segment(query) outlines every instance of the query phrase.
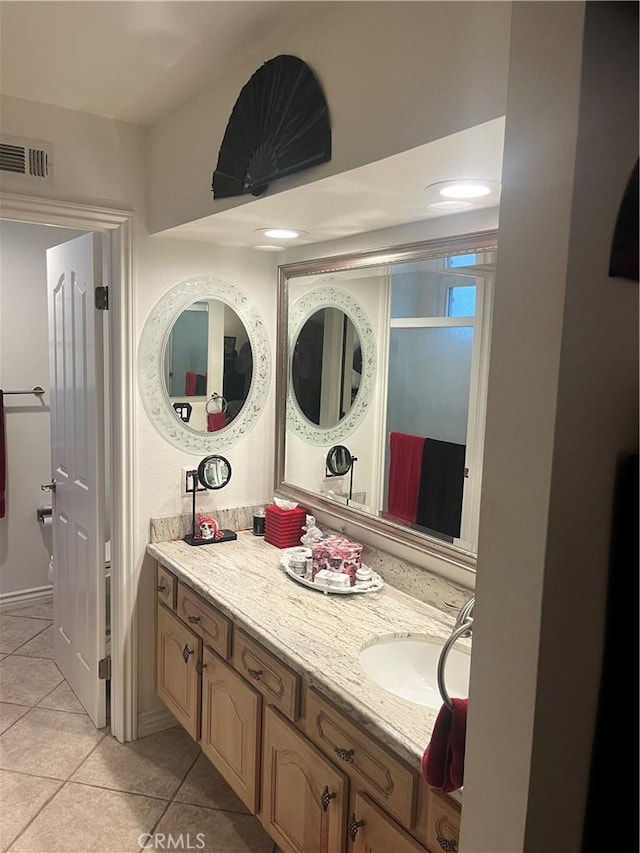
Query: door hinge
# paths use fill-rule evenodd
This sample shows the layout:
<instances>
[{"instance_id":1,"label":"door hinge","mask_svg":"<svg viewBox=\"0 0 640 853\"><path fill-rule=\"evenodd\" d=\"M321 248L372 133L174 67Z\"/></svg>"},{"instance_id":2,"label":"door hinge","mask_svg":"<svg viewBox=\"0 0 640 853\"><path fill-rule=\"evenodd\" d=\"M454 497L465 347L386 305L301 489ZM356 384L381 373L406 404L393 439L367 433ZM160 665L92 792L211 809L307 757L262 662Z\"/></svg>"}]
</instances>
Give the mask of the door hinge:
<instances>
[{"instance_id":1,"label":"door hinge","mask_svg":"<svg viewBox=\"0 0 640 853\"><path fill-rule=\"evenodd\" d=\"M469 468L467 467L464 468L463 476L464 478L468 478L469 476Z\"/></svg>"},{"instance_id":2,"label":"door hinge","mask_svg":"<svg viewBox=\"0 0 640 853\"><path fill-rule=\"evenodd\" d=\"M110 680L111 678L111 658L112 657L108 656L98 661L98 671L99 679L103 679Z\"/></svg>"},{"instance_id":3,"label":"door hinge","mask_svg":"<svg viewBox=\"0 0 640 853\"><path fill-rule=\"evenodd\" d=\"M109 290L108 286L97 286L95 289L95 308L98 310L108 310L109 306Z\"/></svg>"}]
</instances>

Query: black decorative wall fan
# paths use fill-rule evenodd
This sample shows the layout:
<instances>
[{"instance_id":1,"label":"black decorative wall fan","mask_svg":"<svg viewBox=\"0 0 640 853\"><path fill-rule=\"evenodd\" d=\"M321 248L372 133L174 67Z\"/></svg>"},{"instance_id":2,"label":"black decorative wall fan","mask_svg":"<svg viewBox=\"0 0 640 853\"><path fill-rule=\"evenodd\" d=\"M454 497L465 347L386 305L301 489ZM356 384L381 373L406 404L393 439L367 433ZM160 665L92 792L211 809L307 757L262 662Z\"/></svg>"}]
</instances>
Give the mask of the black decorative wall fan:
<instances>
[{"instance_id":1,"label":"black decorative wall fan","mask_svg":"<svg viewBox=\"0 0 640 853\"><path fill-rule=\"evenodd\" d=\"M266 190L270 181L331 159L331 133L327 103L316 77L307 65L296 56L280 55L263 64L252 76L242 89L231 114L220 149L212 184L214 198L232 197L248 193L258 197Z\"/></svg>"}]
</instances>

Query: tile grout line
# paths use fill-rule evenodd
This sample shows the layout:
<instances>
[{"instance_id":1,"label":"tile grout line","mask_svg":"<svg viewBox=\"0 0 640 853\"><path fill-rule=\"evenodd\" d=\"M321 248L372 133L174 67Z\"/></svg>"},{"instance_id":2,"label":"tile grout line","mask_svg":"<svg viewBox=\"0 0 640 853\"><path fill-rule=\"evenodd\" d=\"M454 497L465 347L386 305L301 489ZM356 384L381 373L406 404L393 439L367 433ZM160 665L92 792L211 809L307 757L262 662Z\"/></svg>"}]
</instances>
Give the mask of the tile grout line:
<instances>
[{"instance_id":1,"label":"tile grout line","mask_svg":"<svg viewBox=\"0 0 640 853\"><path fill-rule=\"evenodd\" d=\"M27 705L17 702L12 702L4 700L0 700L2 703L14 705L21 707L26 707L30 710L27 711L9 725L0 735L0 738L28 714L33 709L37 708L37 703L33 705ZM57 684L37 701L40 702L47 698L64 680L65 682L64 676L60 673L62 681ZM55 710L53 709L40 709L43 710ZM11 657L13 655L7 655L7 657ZM56 668L60 671L56 664Z\"/></svg>"},{"instance_id":2,"label":"tile grout line","mask_svg":"<svg viewBox=\"0 0 640 853\"><path fill-rule=\"evenodd\" d=\"M46 800L33 816L11 841L9 845L5 849L8 851L24 833L41 813L46 808L59 792L66 782L60 780L48 779L48 777L32 777L30 778L46 778L50 781L60 782L58 786ZM23 774L27 776L31 774Z\"/></svg>"},{"instance_id":3,"label":"tile grout line","mask_svg":"<svg viewBox=\"0 0 640 853\"><path fill-rule=\"evenodd\" d=\"M150 836L154 836L160 822L165 815L172 803L175 803L175 797L184 782L196 763L201 753L201 749L199 749L194 759L185 772L173 795L173 797L169 800L156 821L151 827L149 834Z\"/></svg>"},{"instance_id":4,"label":"tile grout line","mask_svg":"<svg viewBox=\"0 0 640 853\"><path fill-rule=\"evenodd\" d=\"M38 631L32 636L27 640L18 646L17 648L10 652L0 652L9 656L14 655L17 651L47 630L47 628L53 626L53 621L49 621L47 625L43 628ZM32 618L30 617L9 617L12 618Z\"/></svg>"}]
</instances>

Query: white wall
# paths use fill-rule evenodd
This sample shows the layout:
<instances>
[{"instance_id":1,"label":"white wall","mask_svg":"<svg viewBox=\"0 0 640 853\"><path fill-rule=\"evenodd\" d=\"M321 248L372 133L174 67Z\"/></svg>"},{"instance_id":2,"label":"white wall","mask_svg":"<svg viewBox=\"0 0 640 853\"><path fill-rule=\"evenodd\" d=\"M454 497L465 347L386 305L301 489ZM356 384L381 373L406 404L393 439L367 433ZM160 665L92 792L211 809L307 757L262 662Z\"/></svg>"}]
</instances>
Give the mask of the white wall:
<instances>
[{"instance_id":1,"label":"white wall","mask_svg":"<svg viewBox=\"0 0 640 853\"><path fill-rule=\"evenodd\" d=\"M0 221L0 386L4 391L34 388L38 384L45 390L45 396L8 396L4 397L6 451L7 455L6 514L0 521L0 602L12 602L12 594L48 586L48 566L52 548L52 526L41 526L36 517L36 507L51 505L51 498L39 486L51 480L49 413L49 351L46 264L46 249L78 236L82 232L14 222Z\"/></svg>"},{"instance_id":2,"label":"white wall","mask_svg":"<svg viewBox=\"0 0 640 853\"><path fill-rule=\"evenodd\" d=\"M633 3L514 3L502 194L500 241L496 278L480 530L461 845L464 852L579 851L600 674L614 482L618 457L638 449L638 283L608 277L609 253L618 207L638 152L637 6ZM623 742L627 723L622 688L619 736Z\"/></svg>"},{"instance_id":3,"label":"white wall","mask_svg":"<svg viewBox=\"0 0 640 853\"><path fill-rule=\"evenodd\" d=\"M331 161L280 180L266 191L274 193L379 160L503 115L505 108L509 32L510 2L324 2L315 16L284 29L267 43L251 44L224 78L152 127L150 138L150 176L149 193L150 231L155 232L251 201L252 197L213 200L210 183L227 123L242 87L264 62L282 53L293 54L304 60L317 76L327 99L332 130L332 157Z\"/></svg>"}]
</instances>

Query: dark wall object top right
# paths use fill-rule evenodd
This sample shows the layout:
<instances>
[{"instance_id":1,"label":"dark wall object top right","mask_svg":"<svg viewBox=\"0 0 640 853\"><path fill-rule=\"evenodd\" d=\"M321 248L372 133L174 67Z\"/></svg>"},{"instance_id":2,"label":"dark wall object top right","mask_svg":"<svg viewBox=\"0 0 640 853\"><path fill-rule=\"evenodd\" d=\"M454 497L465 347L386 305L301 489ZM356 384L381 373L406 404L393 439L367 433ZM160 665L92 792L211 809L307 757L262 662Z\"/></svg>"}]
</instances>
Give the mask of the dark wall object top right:
<instances>
[{"instance_id":1,"label":"dark wall object top right","mask_svg":"<svg viewBox=\"0 0 640 853\"><path fill-rule=\"evenodd\" d=\"M620 277L639 282L639 276L639 168L637 160L635 166L627 184L618 213L611 249L609 271L610 277Z\"/></svg>"}]
</instances>

